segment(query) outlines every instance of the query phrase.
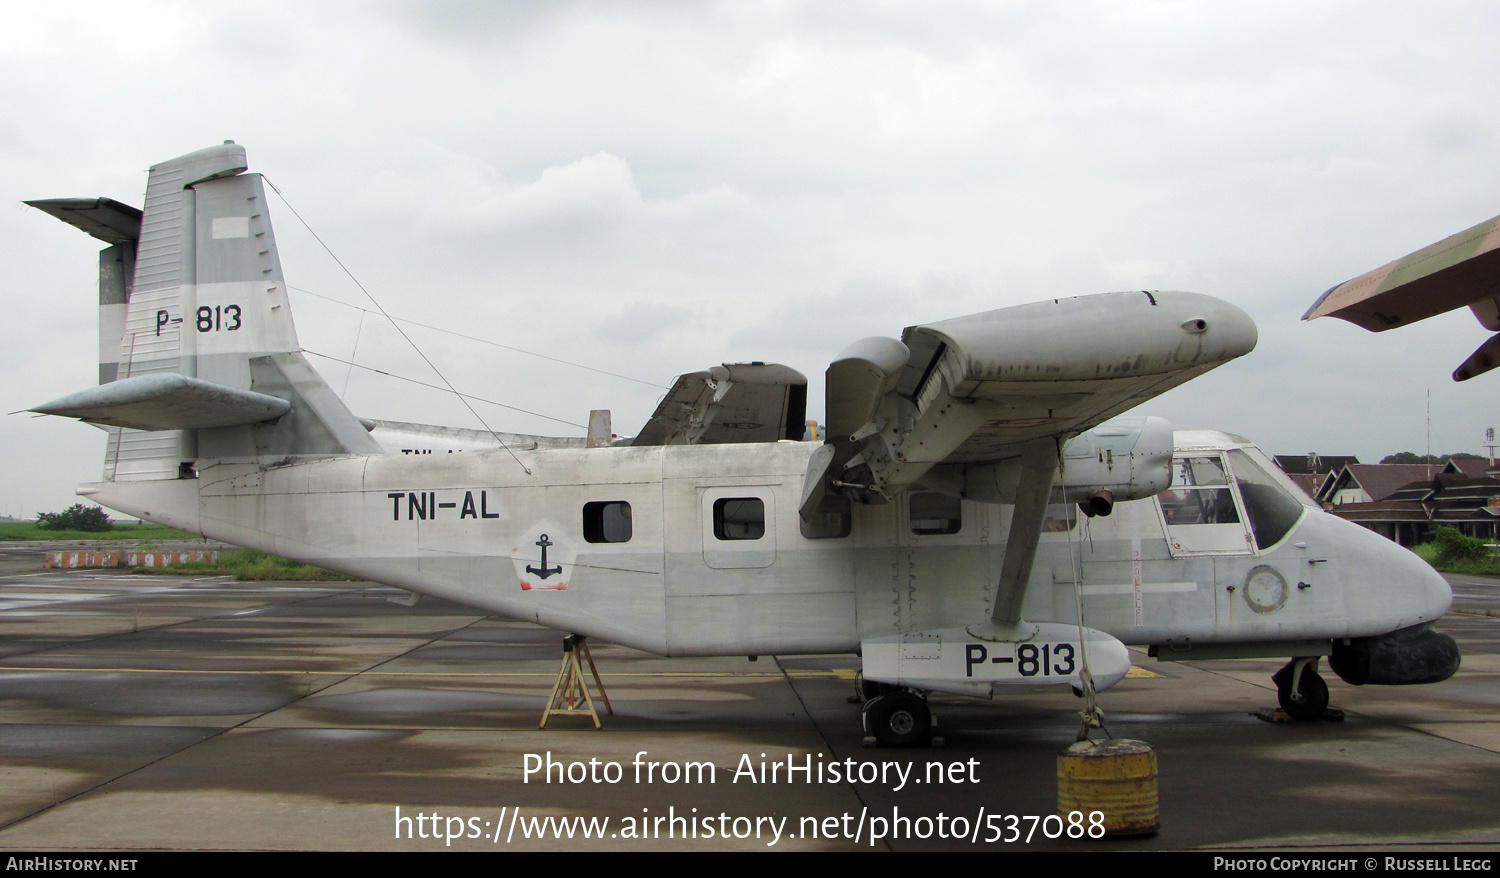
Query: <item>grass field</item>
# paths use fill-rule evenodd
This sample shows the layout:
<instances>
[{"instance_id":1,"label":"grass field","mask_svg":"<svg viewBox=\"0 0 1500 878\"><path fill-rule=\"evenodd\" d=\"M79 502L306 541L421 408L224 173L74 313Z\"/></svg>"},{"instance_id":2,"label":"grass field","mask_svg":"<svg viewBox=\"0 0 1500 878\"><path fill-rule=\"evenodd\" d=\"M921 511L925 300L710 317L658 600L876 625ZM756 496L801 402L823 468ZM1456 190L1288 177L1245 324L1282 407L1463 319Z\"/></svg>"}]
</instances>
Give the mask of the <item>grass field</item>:
<instances>
[{"instance_id":1,"label":"grass field","mask_svg":"<svg viewBox=\"0 0 1500 878\"><path fill-rule=\"evenodd\" d=\"M197 535L154 524L138 524L116 523L113 529L103 532L62 531L40 529L35 522L0 522L0 541L114 540L184 540L199 539Z\"/></svg>"},{"instance_id":2,"label":"grass field","mask_svg":"<svg viewBox=\"0 0 1500 878\"><path fill-rule=\"evenodd\" d=\"M1500 559L1490 558L1476 561L1449 563L1439 563L1438 558L1440 549L1436 543L1425 543L1415 547L1411 550L1439 571L1463 574L1500 576Z\"/></svg>"},{"instance_id":3,"label":"grass field","mask_svg":"<svg viewBox=\"0 0 1500 878\"><path fill-rule=\"evenodd\" d=\"M133 573L152 575L230 575L241 581L353 581L348 576L254 550L238 549L220 552L216 562L185 562L150 568L131 568ZM0 522L0 541L96 541L113 542L130 541L144 544L140 548L149 550L154 541L179 541L199 539L197 535L158 525L117 523L111 531L103 532L57 531L40 529L34 522Z\"/></svg>"},{"instance_id":4,"label":"grass field","mask_svg":"<svg viewBox=\"0 0 1500 878\"><path fill-rule=\"evenodd\" d=\"M133 573L153 575L231 575L241 581L354 581L349 576L254 550L241 549L221 552L215 562L179 562L160 567L131 569Z\"/></svg>"}]
</instances>

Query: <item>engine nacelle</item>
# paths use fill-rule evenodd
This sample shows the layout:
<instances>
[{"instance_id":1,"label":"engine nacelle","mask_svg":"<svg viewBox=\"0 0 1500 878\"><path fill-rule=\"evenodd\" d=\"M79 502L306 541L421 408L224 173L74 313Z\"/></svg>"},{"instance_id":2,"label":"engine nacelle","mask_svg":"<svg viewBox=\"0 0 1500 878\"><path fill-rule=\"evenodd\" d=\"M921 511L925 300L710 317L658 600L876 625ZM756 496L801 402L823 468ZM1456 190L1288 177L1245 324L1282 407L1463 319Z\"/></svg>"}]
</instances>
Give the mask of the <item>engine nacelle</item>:
<instances>
[{"instance_id":1,"label":"engine nacelle","mask_svg":"<svg viewBox=\"0 0 1500 878\"><path fill-rule=\"evenodd\" d=\"M1114 503L1151 497L1167 489L1171 483L1173 443L1172 426L1165 418L1130 416L1113 419L1081 434L1063 445L1061 475L1052 495L1054 502L1079 503L1087 515L1109 514ZM992 464L964 467L961 495L980 502L1014 504L1020 472L1019 458ZM941 472L926 480L933 489L942 491Z\"/></svg>"},{"instance_id":2,"label":"engine nacelle","mask_svg":"<svg viewBox=\"0 0 1500 878\"><path fill-rule=\"evenodd\" d=\"M1064 501L1080 503L1088 514L1109 514L1114 503L1151 497L1169 488L1171 483L1173 436L1171 424L1160 417L1128 416L1114 419L1083 433L1066 443L1063 450L1060 482L1064 490Z\"/></svg>"}]
</instances>

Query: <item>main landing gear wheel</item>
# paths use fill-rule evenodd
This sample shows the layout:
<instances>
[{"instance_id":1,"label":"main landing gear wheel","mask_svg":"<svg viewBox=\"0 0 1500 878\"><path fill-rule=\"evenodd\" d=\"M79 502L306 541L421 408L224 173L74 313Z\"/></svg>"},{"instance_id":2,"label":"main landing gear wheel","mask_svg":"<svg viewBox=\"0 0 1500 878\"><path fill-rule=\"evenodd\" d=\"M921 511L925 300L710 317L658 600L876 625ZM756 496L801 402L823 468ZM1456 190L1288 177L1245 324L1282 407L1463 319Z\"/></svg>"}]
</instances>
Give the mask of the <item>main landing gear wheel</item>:
<instances>
[{"instance_id":1,"label":"main landing gear wheel","mask_svg":"<svg viewBox=\"0 0 1500 878\"><path fill-rule=\"evenodd\" d=\"M1276 673L1272 679L1276 684L1280 706L1287 715L1296 720L1306 721L1320 719L1329 706L1329 691L1326 683L1317 672L1317 658L1312 659L1294 659ZM1298 664L1303 665L1295 690L1293 684Z\"/></svg>"},{"instance_id":2,"label":"main landing gear wheel","mask_svg":"<svg viewBox=\"0 0 1500 878\"><path fill-rule=\"evenodd\" d=\"M879 695L867 702L863 714L865 732L875 737L879 743L888 746L910 746L926 742L931 730L931 714L925 699L910 691L898 690Z\"/></svg>"}]
</instances>

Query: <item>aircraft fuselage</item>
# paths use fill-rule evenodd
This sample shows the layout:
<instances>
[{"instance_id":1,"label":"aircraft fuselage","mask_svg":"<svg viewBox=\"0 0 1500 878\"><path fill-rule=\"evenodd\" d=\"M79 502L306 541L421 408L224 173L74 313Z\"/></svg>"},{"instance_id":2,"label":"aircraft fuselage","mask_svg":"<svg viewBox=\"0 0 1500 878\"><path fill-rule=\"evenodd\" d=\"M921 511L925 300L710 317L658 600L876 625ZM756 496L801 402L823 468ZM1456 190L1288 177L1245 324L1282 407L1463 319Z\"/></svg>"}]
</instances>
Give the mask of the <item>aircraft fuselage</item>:
<instances>
[{"instance_id":1,"label":"aircraft fuselage","mask_svg":"<svg viewBox=\"0 0 1500 878\"><path fill-rule=\"evenodd\" d=\"M709 655L855 652L870 638L975 624L988 618L1013 507L914 491L883 505L853 505L847 536L806 537L797 510L807 459L817 444L785 441L741 445L626 447L516 451L519 462L504 450L355 457L271 467L200 460L197 479L102 483L86 488L96 501L157 521L428 595L666 655ZM1110 517L1084 518L1072 505L1052 505L1027 590L1023 616L1030 621L1075 623L1075 571L1085 623L1130 644L1186 645L1321 640L1377 635L1438 618L1452 599L1447 584L1409 551L1300 500L1283 535L1262 547L1245 477L1248 443L1223 433L1178 433L1178 465L1197 469L1205 488L1181 486L1157 498L1118 504ZM1201 474L1216 467L1227 475L1217 484Z\"/></svg>"}]
</instances>

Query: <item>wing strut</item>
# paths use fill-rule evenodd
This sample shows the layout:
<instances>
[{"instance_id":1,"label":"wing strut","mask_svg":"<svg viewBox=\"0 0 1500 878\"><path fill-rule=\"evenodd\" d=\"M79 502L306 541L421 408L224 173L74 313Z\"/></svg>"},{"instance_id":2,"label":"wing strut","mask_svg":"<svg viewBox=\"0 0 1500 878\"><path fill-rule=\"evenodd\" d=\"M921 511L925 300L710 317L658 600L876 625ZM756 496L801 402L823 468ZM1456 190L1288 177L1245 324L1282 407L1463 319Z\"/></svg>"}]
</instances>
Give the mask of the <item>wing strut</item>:
<instances>
[{"instance_id":1,"label":"wing strut","mask_svg":"<svg viewBox=\"0 0 1500 878\"><path fill-rule=\"evenodd\" d=\"M1022 607L1045 520L1046 510L1058 469L1057 443L1053 437L1043 437L1026 443L1022 448L1021 471L1017 486L1016 499L991 618L1001 626L1016 626L1020 624Z\"/></svg>"}]
</instances>

